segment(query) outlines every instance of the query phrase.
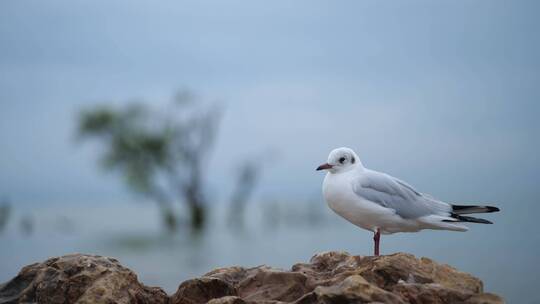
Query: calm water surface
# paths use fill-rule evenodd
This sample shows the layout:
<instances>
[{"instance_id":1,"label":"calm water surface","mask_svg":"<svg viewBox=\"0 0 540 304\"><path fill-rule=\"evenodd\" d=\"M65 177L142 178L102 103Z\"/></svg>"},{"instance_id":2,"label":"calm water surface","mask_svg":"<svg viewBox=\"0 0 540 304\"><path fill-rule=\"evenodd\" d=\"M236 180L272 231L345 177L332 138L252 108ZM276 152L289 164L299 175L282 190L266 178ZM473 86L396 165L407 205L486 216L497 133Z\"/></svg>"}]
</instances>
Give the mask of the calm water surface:
<instances>
[{"instance_id":1,"label":"calm water surface","mask_svg":"<svg viewBox=\"0 0 540 304\"><path fill-rule=\"evenodd\" d=\"M230 227L221 221L223 210L216 208L207 231L196 236L186 233L171 235L162 232L156 210L150 205L126 204L88 208L61 206L25 210L34 216L33 233L26 235L22 232L17 222L18 212L14 214L7 228L0 236L0 281L5 281L14 276L22 266L54 256L75 252L90 253L117 257L122 263L136 272L144 284L163 287L169 293L173 293L181 281L206 273L216 267L237 265L252 266L263 264L287 269L297 262L308 261L315 252L334 250L345 250L351 253L367 255L372 251L371 234L355 227L331 214L322 202L301 203L288 209L293 204L286 204L279 214L274 206L255 205L247 209L247 221L243 227ZM431 258L482 278L485 284L485 290L503 295L510 303L539 303L540 297L533 292L540 268L537 263L539 236L535 234L525 234L527 222L513 224L507 212L488 217L495 221L496 225L476 225L467 233L428 231L416 234L400 234L382 237L382 253L390 253L401 251ZM498 238L505 229L515 233L513 238ZM274 219L262 215L274 214Z\"/></svg>"}]
</instances>

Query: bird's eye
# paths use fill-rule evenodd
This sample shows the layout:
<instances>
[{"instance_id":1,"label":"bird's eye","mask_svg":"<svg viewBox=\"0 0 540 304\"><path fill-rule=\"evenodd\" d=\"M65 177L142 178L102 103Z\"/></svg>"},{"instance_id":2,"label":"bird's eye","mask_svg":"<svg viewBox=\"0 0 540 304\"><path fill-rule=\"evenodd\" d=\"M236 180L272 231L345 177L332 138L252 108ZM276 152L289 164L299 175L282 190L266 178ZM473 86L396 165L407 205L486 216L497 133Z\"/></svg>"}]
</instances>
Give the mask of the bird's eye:
<instances>
[{"instance_id":1,"label":"bird's eye","mask_svg":"<svg viewBox=\"0 0 540 304\"><path fill-rule=\"evenodd\" d=\"M354 164L355 163L355 159L353 156L351 159L351 163Z\"/></svg>"},{"instance_id":2,"label":"bird's eye","mask_svg":"<svg viewBox=\"0 0 540 304\"><path fill-rule=\"evenodd\" d=\"M345 161L347 159L345 157L341 157L339 160L339 161L342 165Z\"/></svg>"}]
</instances>

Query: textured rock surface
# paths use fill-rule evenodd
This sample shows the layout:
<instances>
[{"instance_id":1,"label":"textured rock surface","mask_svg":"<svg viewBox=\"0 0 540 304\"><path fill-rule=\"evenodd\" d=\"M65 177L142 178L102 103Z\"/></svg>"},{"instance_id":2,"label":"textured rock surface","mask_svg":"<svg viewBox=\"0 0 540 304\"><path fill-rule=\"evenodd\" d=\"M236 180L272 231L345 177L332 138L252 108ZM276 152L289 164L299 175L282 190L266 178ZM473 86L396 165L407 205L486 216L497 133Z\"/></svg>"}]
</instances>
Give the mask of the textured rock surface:
<instances>
[{"instance_id":1,"label":"textured rock surface","mask_svg":"<svg viewBox=\"0 0 540 304\"><path fill-rule=\"evenodd\" d=\"M168 298L165 292L159 288L147 287L138 282L136 274L119 264L116 259L98 256L75 254L49 259L42 263L31 264L23 268L16 277L0 286L0 303L130 303L168 303Z\"/></svg>"},{"instance_id":2,"label":"textured rock surface","mask_svg":"<svg viewBox=\"0 0 540 304\"><path fill-rule=\"evenodd\" d=\"M122 266L114 259L96 256L80 255L69 255L24 267L16 278L0 286L0 303L36 302L41 303L155 303L188 304L205 303L218 304L281 303L305 304L312 303L461 303L475 304L503 303L502 299L496 295L483 292L482 282L476 278L446 265L442 265L425 258L418 259L411 255L402 253L377 257L352 256L344 252L328 252L315 255L309 262L294 265L290 271L261 266L251 268L231 267L216 269L199 278L188 280L180 284L177 291L169 297L160 289L147 287L139 283L135 274Z\"/></svg>"},{"instance_id":3,"label":"textured rock surface","mask_svg":"<svg viewBox=\"0 0 540 304\"><path fill-rule=\"evenodd\" d=\"M483 285L480 280L466 273L461 272L447 265L442 265L426 258L418 259L409 254L399 253L387 256L373 257L352 256L344 252L328 252L315 255L308 263L295 264L289 272L262 266L251 268L234 267L217 269L203 276L217 278L232 285L236 290L238 296L247 302L256 302L275 303L279 302L310 303L504 303L501 298L493 294L483 293Z\"/></svg>"}]
</instances>

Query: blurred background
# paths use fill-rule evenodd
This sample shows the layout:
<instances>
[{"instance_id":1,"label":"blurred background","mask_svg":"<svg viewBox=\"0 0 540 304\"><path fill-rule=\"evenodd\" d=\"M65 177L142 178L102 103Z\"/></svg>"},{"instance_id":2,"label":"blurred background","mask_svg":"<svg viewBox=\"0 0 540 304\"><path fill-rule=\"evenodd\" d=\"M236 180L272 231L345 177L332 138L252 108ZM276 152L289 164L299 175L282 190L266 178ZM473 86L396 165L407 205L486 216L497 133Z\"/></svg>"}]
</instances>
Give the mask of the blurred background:
<instances>
[{"instance_id":1,"label":"blurred background","mask_svg":"<svg viewBox=\"0 0 540 304\"><path fill-rule=\"evenodd\" d=\"M158 1L15 1L0 2L0 281L8 281L22 266L57 255L79 252L113 256L138 273L140 281L174 292L181 281L220 267L234 265L252 266L263 264L286 268L324 250L342 250L361 255L371 254L373 236L331 213L321 198L322 173L315 171L334 147L347 146L356 150L366 167L387 172L444 201L468 203L485 202L501 207L502 212L486 216L495 225L472 225L467 233L433 231L382 236L382 253L408 252L449 264L482 278L486 289L517 303L539 303L540 297L534 292L539 274L540 238L537 222L539 189L540 40L539 1Z\"/></svg>"}]
</instances>

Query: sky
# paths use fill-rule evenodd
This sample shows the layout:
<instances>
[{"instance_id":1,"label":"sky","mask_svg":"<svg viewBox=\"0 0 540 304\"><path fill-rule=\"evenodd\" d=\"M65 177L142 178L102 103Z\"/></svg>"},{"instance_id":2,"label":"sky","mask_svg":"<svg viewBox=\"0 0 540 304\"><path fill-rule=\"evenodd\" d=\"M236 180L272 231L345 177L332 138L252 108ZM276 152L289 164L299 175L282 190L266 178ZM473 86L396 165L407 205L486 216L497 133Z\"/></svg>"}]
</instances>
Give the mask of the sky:
<instances>
[{"instance_id":1,"label":"sky","mask_svg":"<svg viewBox=\"0 0 540 304\"><path fill-rule=\"evenodd\" d=\"M334 147L347 146L355 150L366 167L387 172L414 185L419 190L450 202L489 202L502 208L497 236L513 246L526 243L530 262L540 250L535 217L538 207L540 104L540 25L538 1L157 1L8 1L0 1L0 195L22 208L124 202L134 200L117 174L102 172L97 165L101 150L99 144L78 142L75 135L77 113L84 108L103 103L122 105L140 98L159 108L167 104L178 89L189 89L206 102L219 104L225 109L217 143L211 159L205 164L209 195L216 203L229 197L235 170L242 161L264 160L263 173L254 200L321 200L322 175L314 170ZM477 242L493 236L486 230L472 239ZM492 250L502 250L491 240Z\"/></svg>"},{"instance_id":2,"label":"sky","mask_svg":"<svg viewBox=\"0 0 540 304\"><path fill-rule=\"evenodd\" d=\"M54 1L3 1L0 6L0 137L3 147L0 156L0 193L18 202L41 203L126 199L126 190L115 175L101 173L96 166L100 147L78 144L75 139L76 114L81 108L104 102L123 104L136 98L163 105L178 89L188 88L206 100L224 104L225 115L214 155L207 165L209 186L218 197L227 191L227 181L243 158L264 158L263 154L276 153L275 161L267 165L258 193L264 197L317 195L321 177L312 172L334 147L349 146L357 151L367 167L385 170L446 195L446 183L457 183L461 192L483 193L475 188L501 186L510 182L532 186L539 167L537 152L540 38L536 34L539 22L535 16L537 2L477 1L412 1L407 3L368 1L272 1L162 1L155 3L140 1L94 1L90 2Z\"/></svg>"}]
</instances>

